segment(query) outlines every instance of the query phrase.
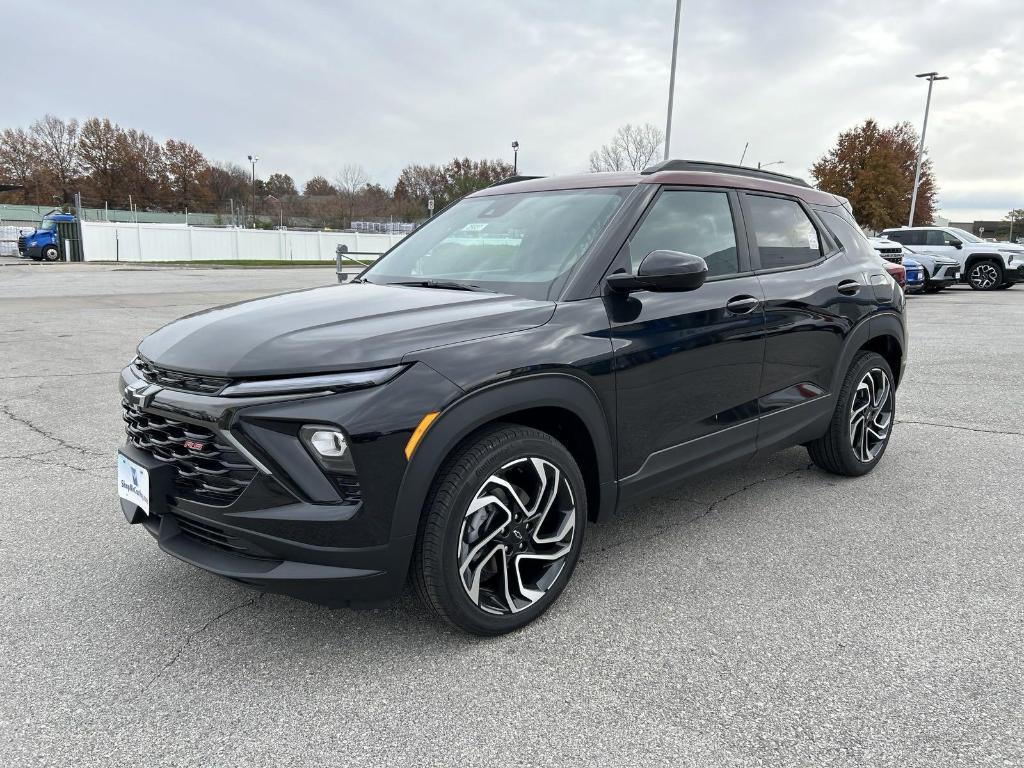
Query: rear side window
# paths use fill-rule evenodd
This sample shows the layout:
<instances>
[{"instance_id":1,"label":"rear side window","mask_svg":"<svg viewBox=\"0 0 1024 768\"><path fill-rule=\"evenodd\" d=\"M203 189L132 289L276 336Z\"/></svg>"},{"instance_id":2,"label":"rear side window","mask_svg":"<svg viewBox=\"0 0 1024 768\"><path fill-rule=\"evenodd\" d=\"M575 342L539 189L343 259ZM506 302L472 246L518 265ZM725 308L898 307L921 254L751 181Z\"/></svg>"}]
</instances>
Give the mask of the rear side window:
<instances>
[{"instance_id":1,"label":"rear side window","mask_svg":"<svg viewBox=\"0 0 1024 768\"><path fill-rule=\"evenodd\" d=\"M954 242L959 239L947 232L942 230L927 230L927 239L924 245L933 246L952 246Z\"/></svg>"},{"instance_id":2,"label":"rear side window","mask_svg":"<svg viewBox=\"0 0 1024 768\"><path fill-rule=\"evenodd\" d=\"M901 231L896 231L884 234L885 237L905 245L915 246L916 245L925 245L929 237L929 232L922 230L903 230Z\"/></svg>"},{"instance_id":3,"label":"rear side window","mask_svg":"<svg viewBox=\"0 0 1024 768\"><path fill-rule=\"evenodd\" d=\"M819 234L802 207L793 200L755 195L746 195L752 217L751 224L760 256L761 269L773 269L799 266L819 260L823 253Z\"/></svg>"},{"instance_id":4,"label":"rear side window","mask_svg":"<svg viewBox=\"0 0 1024 768\"><path fill-rule=\"evenodd\" d=\"M733 274L738 272L737 245L731 210L727 193L684 190L666 190L659 197L651 210L629 242L630 263L634 274L645 256L656 250L672 250L700 256L707 262L709 276Z\"/></svg>"}]
</instances>

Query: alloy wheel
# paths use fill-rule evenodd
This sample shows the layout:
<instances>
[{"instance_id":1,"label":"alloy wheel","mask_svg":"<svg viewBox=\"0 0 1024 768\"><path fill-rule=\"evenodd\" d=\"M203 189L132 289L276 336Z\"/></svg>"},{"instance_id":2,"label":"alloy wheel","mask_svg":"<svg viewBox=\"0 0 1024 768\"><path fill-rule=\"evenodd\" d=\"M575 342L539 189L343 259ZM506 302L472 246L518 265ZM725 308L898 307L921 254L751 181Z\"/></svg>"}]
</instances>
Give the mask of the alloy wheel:
<instances>
[{"instance_id":1,"label":"alloy wheel","mask_svg":"<svg viewBox=\"0 0 1024 768\"><path fill-rule=\"evenodd\" d=\"M459 539L458 567L460 580L470 600L484 612L501 615L514 614L530 607L543 597L561 575L573 546L575 534L576 508L571 487L564 473L550 461L535 457L522 457L506 463L486 479L474 496L465 513Z\"/></svg>"},{"instance_id":2,"label":"alloy wheel","mask_svg":"<svg viewBox=\"0 0 1024 768\"><path fill-rule=\"evenodd\" d=\"M858 460L864 463L869 463L877 457L884 446L892 426L893 412L893 391L889 376L880 368L875 367L866 373L856 388L852 401L849 423L849 434L853 451Z\"/></svg>"},{"instance_id":3,"label":"alloy wheel","mask_svg":"<svg viewBox=\"0 0 1024 768\"><path fill-rule=\"evenodd\" d=\"M987 289L995 286L999 278L999 274L997 268L992 264L987 262L983 262L974 266L970 273L969 280L974 287L981 289Z\"/></svg>"}]
</instances>

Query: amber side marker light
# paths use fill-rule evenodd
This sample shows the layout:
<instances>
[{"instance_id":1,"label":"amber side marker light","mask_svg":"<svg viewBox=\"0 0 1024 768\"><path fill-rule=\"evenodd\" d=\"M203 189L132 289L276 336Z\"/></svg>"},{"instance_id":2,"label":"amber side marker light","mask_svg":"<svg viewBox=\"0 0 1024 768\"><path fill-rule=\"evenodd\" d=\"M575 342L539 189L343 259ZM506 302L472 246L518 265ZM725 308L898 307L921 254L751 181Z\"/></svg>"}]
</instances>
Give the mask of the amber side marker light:
<instances>
[{"instance_id":1,"label":"amber side marker light","mask_svg":"<svg viewBox=\"0 0 1024 768\"><path fill-rule=\"evenodd\" d=\"M407 460L410 459L418 444L429 427L440 413L437 412L430 412L423 417L411 435L405 447L404 452Z\"/></svg>"}]
</instances>

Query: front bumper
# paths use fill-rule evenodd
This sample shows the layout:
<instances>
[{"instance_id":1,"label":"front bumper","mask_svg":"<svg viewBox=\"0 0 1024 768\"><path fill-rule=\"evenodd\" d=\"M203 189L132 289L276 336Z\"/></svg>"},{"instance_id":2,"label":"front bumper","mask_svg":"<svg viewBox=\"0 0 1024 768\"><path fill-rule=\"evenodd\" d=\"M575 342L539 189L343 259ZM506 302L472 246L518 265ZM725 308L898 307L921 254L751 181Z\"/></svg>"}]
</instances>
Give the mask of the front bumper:
<instances>
[{"instance_id":1,"label":"front bumper","mask_svg":"<svg viewBox=\"0 0 1024 768\"><path fill-rule=\"evenodd\" d=\"M35 260L42 259L42 250L40 245L27 245L23 246L19 243L19 258L29 258Z\"/></svg>"},{"instance_id":2,"label":"front bumper","mask_svg":"<svg viewBox=\"0 0 1024 768\"><path fill-rule=\"evenodd\" d=\"M382 604L399 594L405 581L415 536L395 524L398 495L407 466L403 447L422 415L460 390L427 366L416 365L386 385L345 393L283 398L225 398L165 389L147 390L146 402L126 408L126 416L140 411L166 423L171 420L189 432L206 430L217 444L234 439L261 467L238 493L218 499L183 481L180 465L130 442L120 449L126 457L150 471L150 514L122 499L121 509L129 523L143 525L164 552L207 571L256 588L330 606ZM295 437L294 430L307 423L336 424L348 433L358 477L355 492L340 493ZM131 366L121 374L121 395L140 380ZM227 451L234 463L239 456Z\"/></svg>"}]
</instances>

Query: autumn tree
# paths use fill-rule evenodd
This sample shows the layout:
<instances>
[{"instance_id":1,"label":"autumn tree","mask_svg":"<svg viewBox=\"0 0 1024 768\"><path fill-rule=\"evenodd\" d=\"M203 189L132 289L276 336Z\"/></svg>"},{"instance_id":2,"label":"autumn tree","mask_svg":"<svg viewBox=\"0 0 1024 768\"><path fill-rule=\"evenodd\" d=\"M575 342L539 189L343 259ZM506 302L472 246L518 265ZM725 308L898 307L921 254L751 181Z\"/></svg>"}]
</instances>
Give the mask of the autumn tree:
<instances>
[{"instance_id":1,"label":"autumn tree","mask_svg":"<svg viewBox=\"0 0 1024 768\"><path fill-rule=\"evenodd\" d=\"M20 193L23 202L28 204L30 200L30 189L37 166L38 148L32 135L21 128L7 128L0 132L0 179L23 187Z\"/></svg>"},{"instance_id":2,"label":"autumn tree","mask_svg":"<svg viewBox=\"0 0 1024 768\"><path fill-rule=\"evenodd\" d=\"M1008 212L1004 219L1009 222L1009 231L1008 240L1014 242L1014 232L1018 238L1024 236L1024 208L1014 209Z\"/></svg>"},{"instance_id":3,"label":"autumn tree","mask_svg":"<svg viewBox=\"0 0 1024 768\"><path fill-rule=\"evenodd\" d=\"M264 185L266 195L272 196L278 199L294 196L298 194L294 181L290 175L283 173L274 173L269 176Z\"/></svg>"},{"instance_id":4,"label":"autumn tree","mask_svg":"<svg viewBox=\"0 0 1024 768\"><path fill-rule=\"evenodd\" d=\"M306 196L323 196L336 194L336 190L325 177L317 175L311 178L306 183L302 194Z\"/></svg>"},{"instance_id":5,"label":"autumn tree","mask_svg":"<svg viewBox=\"0 0 1024 768\"><path fill-rule=\"evenodd\" d=\"M91 118L82 123L79 144L80 159L82 168L87 177L88 188L102 201L116 201L124 176L122 165L126 159L126 148L123 132L119 126L106 119Z\"/></svg>"},{"instance_id":6,"label":"autumn tree","mask_svg":"<svg viewBox=\"0 0 1024 768\"><path fill-rule=\"evenodd\" d=\"M130 197L131 204L145 208L159 205L165 184L165 173L163 151L154 138L147 133L132 128L123 133L122 141L124 156L122 161L123 185L123 194ZM122 204L127 205L129 201L122 198Z\"/></svg>"},{"instance_id":7,"label":"autumn tree","mask_svg":"<svg viewBox=\"0 0 1024 768\"><path fill-rule=\"evenodd\" d=\"M651 164L663 146L664 134L662 130L652 124L634 125L628 123L619 127L609 143L591 153L589 163L591 172L642 170Z\"/></svg>"},{"instance_id":8,"label":"autumn tree","mask_svg":"<svg viewBox=\"0 0 1024 768\"><path fill-rule=\"evenodd\" d=\"M919 138L911 123L902 123L883 129L874 119L868 119L861 125L840 134L835 145L812 166L811 175L820 189L848 198L857 219L866 228L876 231L906 223L910 210ZM913 222L923 225L931 224L934 218L937 189L931 161L927 158L922 164L920 181Z\"/></svg>"},{"instance_id":9,"label":"autumn tree","mask_svg":"<svg viewBox=\"0 0 1024 768\"><path fill-rule=\"evenodd\" d=\"M74 119L66 121L48 114L31 126L31 134L36 146L40 170L49 176L64 202L70 202L73 182L77 178L79 170L79 122Z\"/></svg>"},{"instance_id":10,"label":"autumn tree","mask_svg":"<svg viewBox=\"0 0 1024 768\"><path fill-rule=\"evenodd\" d=\"M167 182L170 193L169 201L172 207L180 209L194 208L202 199L201 181L208 164L201 152L188 142L169 139L164 144L163 157L167 175Z\"/></svg>"},{"instance_id":11,"label":"autumn tree","mask_svg":"<svg viewBox=\"0 0 1024 768\"><path fill-rule=\"evenodd\" d=\"M203 185L207 191L210 198L220 209L231 206L233 201L240 204L251 196L249 171L236 163L215 163L207 166L203 179Z\"/></svg>"}]
</instances>

